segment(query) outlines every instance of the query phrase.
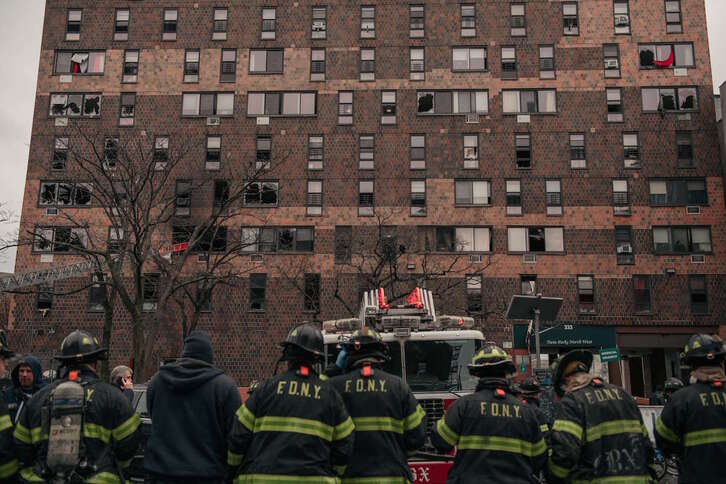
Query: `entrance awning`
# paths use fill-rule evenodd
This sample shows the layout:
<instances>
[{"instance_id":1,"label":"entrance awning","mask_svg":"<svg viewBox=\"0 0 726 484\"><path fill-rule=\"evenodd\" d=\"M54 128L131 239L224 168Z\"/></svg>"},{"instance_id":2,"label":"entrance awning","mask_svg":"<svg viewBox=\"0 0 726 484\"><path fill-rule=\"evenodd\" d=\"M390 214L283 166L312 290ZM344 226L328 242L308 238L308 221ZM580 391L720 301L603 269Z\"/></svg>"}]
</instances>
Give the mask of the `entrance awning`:
<instances>
[{"instance_id":1,"label":"entrance awning","mask_svg":"<svg viewBox=\"0 0 726 484\"><path fill-rule=\"evenodd\" d=\"M615 326L603 326L561 323L553 327L543 327L540 336L541 348L611 348L616 346L616 335ZM513 347L519 349L527 349L526 336L528 325L524 324L518 324L513 326ZM535 338L532 334L529 344L531 351L535 346Z\"/></svg>"}]
</instances>

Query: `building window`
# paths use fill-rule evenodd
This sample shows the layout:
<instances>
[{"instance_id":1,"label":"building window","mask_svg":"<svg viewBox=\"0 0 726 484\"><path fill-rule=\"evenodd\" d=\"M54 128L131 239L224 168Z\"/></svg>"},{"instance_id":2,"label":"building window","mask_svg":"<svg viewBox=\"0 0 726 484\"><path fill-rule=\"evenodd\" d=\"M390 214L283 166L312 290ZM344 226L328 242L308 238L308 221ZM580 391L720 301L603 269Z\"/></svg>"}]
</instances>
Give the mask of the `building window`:
<instances>
[{"instance_id":1,"label":"building window","mask_svg":"<svg viewBox=\"0 0 726 484\"><path fill-rule=\"evenodd\" d=\"M218 136L207 136L206 150L205 169L210 170L219 170L221 167L221 136Z\"/></svg>"},{"instance_id":2,"label":"building window","mask_svg":"<svg viewBox=\"0 0 726 484\"><path fill-rule=\"evenodd\" d=\"M65 39L67 41L76 41L80 40L81 25L82 17L82 10L78 9L69 9L67 12L66 30Z\"/></svg>"},{"instance_id":3,"label":"building window","mask_svg":"<svg viewBox=\"0 0 726 484\"><path fill-rule=\"evenodd\" d=\"M191 189L191 182L186 180L176 180L175 199L175 216L189 216L191 207L191 198L192 194Z\"/></svg>"},{"instance_id":4,"label":"building window","mask_svg":"<svg viewBox=\"0 0 726 484\"><path fill-rule=\"evenodd\" d=\"M116 254L120 253L123 247L124 243L124 231L122 228L114 227L110 227L108 232L107 247L108 251L112 254ZM118 191L117 194L118 197Z\"/></svg>"},{"instance_id":5,"label":"building window","mask_svg":"<svg viewBox=\"0 0 726 484\"><path fill-rule=\"evenodd\" d=\"M129 9L117 9L115 12L114 35L114 41L124 41L128 40L129 27L130 13Z\"/></svg>"},{"instance_id":6,"label":"building window","mask_svg":"<svg viewBox=\"0 0 726 484\"><path fill-rule=\"evenodd\" d=\"M521 180L506 180L505 184L506 190L506 215L522 215L522 207L521 184Z\"/></svg>"},{"instance_id":7,"label":"building window","mask_svg":"<svg viewBox=\"0 0 726 484\"><path fill-rule=\"evenodd\" d=\"M525 8L525 4L521 3L512 3L510 6L510 28L511 36L525 36L526 34Z\"/></svg>"},{"instance_id":8,"label":"building window","mask_svg":"<svg viewBox=\"0 0 726 484\"><path fill-rule=\"evenodd\" d=\"M698 109L697 92L697 87L681 87L673 88L669 87L667 88L642 88L642 106L643 112L652 113L695 111Z\"/></svg>"},{"instance_id":9,"label":"building window","mask_svg":"<svg viewBox=\"0 0 726 484\"><path fill-rule=\"evenodd\" d=\"M311 180L307 182L306 205L306 212L308 216L315 216L322 215L322 186L323 182L319 180Z\"/></svg>"},{"instance_id":10,"label":"building window","mask_svg":"<svg viewBox=\"0 0 726 484\"><path fill-rule=\"evenodd\" d=\"M615 34L630 34L630 21L628 0L614 0L613 4L614 12L614 22Z\"/></svg>"},{"instance_id":11,"label":"building window","mask_svg":"<svg viewBox=\"0 0 726 484\"><path fill-rule=\"evenodd\" d=\"M606 98L608 118L608 122L623 122L623 115L624 111L622 101L622 92L621 88L606 88Z\"/></svg>"},{"instance_id":12,"label":"building window","mask_svg":"<svg viewBox=\"0 0 726 484\"><path fill-rule=\"evenodd\" d=\"M640 69L646 69L683 68L695 67L693 44L689 43L677 43L673 44L638 44Z\"/></svg>"},{"instance_id":13,"label":"building window","mask_svg":"<svg viewBox=\"0 0 726 484\"><path fill-rule=\"evenodd\" d=\"M338 124L345 125L349 125L353 124L353 91L339 91L338 96Z\"/></svg>"},{"instance_id":14,"label":"building window","mask_svg":"<svg viewBox=\"0 0 726 484\"><path fill-rule=\"evenodd\" d=\"M425 27L425 13L423 5L409 5L409 36L412 38L420 38L424 37Z\"/></svg>"},{"instance_id":15,"label":"building window","mask_svg":"<svg viewBox=\"0 0 726 484\"><path fill-rule=\"evenodd\" d=\"M375 6L361 6L361 21L360 38L375 38L375 15L376 13Z\"/></svg>"},{"instance_id":16,"label":"building window","mask_svg":"<svg viewBox=\"0 0 726 484\"><path fill-rule=\"evenodd\" d=\"M557 113L556 96L556 91L547 89L545 90L503 90L503 110L504 114Z\"/></svg>"},{"instance_id":17,"label":"building window","mask_svg":"<svg viewBox=\"0 0 726 484\"><path fill-rule=\"evenodd\" d=\"M323 169L324 141L323 135L312 135L308 137L308 169L313 170L319 170Z\"/></svg>"},{"instance_id":18,"label":"building window","mask_svg":"<svg viewBox=\"0 0 726 484\"><path fill-rule=\"evenodd\" d=\"M312 7L312 13L311 36L312 39L326 39L327 29L327 7L323 6Z\"/></svg>"},{"instance_id":19,"label":"building window","mask_svg":"<svg viewBox=\"0 0 726 484\"><path fill-rule=\"evenodd\" d=\"M91 279L89 289L89 293L88 307L89 311L99 312L104 310L104 307L106 299L106 285L104 282L105 274L101 272L96 272L91 275Z\"/></svg>"},{"instance_id":20,"label":"building window","mask_svg":"<svg viewBox=\"0 0 726 484\"><path fill-rule=\"evenodd\" d=\"M142 275L142 307L143 311L155 311L157 308L159 296L160 282L160 274L156 273L147 273Z\"/></svg>"},{"instance_id":21,"label":"building window","mask_svg":"<svg viewBox=\"0 0 726 484\"><path fill-rule=\"evenodd\" d=\"M139 56L139 50L126 50L124 53L124 58L121 83L136 83L138 78Z\"/></svg>"},{"instance_id":22,"label":"building window","mask_svg":"<svg viewBox=\"0 0 726 484\"><path fill-rule=\"evenodd\" d=\"M433 233L436 251L448 253L461 252L491 252L491 231L490 227L477 227L479 226L467 227L436 226ZM432 245L427 236L426 243L427 248Z\"/></svg>"},{"instance_id":23,"label":"building window","mask_svg":"<svg viewBox=\"0 0 726 484\"><path fill-rule=\"evenodd\" d=\"M54 289L52 284L41 284L38 288L37 296L36 301L36 308L40 311L48 311L52 309L53 303Z\"/></svg>"},{"instance_id":24,"label":"building window","mask_svg":"<svg viewBox=\"0 0 726 484\"><path fill-rule=\"evenodd\" d=\"M709 227L682 227L675 226L671 227L653 227L653 236L654 250L656 254L700 254L712 252L711 233Z\"/></svg>"},{"instance_id":25,"label":"building window","mask_svg":"<svg viewBox=\"0 0 726 484\"><path fill-rule=\"evenodd\" d=\"M375 61L375 49L366 48L362 48L360 51L360 81L374 81L375 79L376 62Z\"/></svg>"},{"instance_id":26,"label":"building window","mask_svg":"<svg viewBox=\"0 0 726 484\"><path fill-rule=\"evenodd\" d=\"M67 74L80 75L103 74L105 65L105 51L57 51L54 66L54 74Z\"/></svg>"},{"instance_id":27,"label":"building window","mask_svg":"<svg viewBox=\"0 0 726 484\"><path fill-rule=\"evenodd\" d=\"M702 275L691 275L689 278L689 290L690 294L691 310L693 314L708 314L708 304L706 280L706 276Z\"/></svg>"},{"instance_id":28,"label":"building window","mask_svg":"<svg viewBox=\"0 0 726 484\"><path fill-rule=\"evenodd\" d=\"M679 167L693 167L693 162L694 158L693 153L693 141L691 132L687 131L676 131L676 138L677 158Z\"/></svg>"},{"instance_id":29,"label":"building window","mask_svg":"<svg viewBox=\"0 0 726 484\"><path fill-rule=\"evenodd\" d=\"M251 311L265 311L266 274L250 274L249 280L250 284L250 295L249 293L250 307Z\"/></svg>"},{"instance_id":30,"label":"building window","mask_svg":"<svg viewBox=\"0 0 726 484\"><path fill-rule=\"evenodd\" d=\"M103 154L104 160L104 169L111 169L115 168L118 162L119 150L120 145L118 137L106 137L104 140L104 150Z\"/></svg>"},{"instance_id":31,"label":"building window","mask_svg":"<svg viewBox=\"0 0 726 484\"><path fill-rule=\"evenodd\" d=\"M88 244L88 231L84 228L58 227L39 227L35 229L33 236L33 252L40 253L51 253L62 254L77 251L75 250L87 248Z\"/></svg>"},{"instance_id":32,"label":"building window","mask_svg":"<svg viewBox=\"0 0 726 484\"><path fill-rule=\"evenodd\" d=\"M617 44L603 44L604 73L605 78L620 78L621 75L619 57L619 48Z\"/></svg>"},{"instance_id":33,"label":"building window","mask_svg":"<svg viewBox=\"0 0 726 484\"><path fill-rule=\"evenodd\" d=\"M520 287L522 295L533 296L537 295L537 279L536 275L520 275Z\"/></svg>"},{"instance_id":34,"label":"building window","mask_svg":"<svg viewBox=\"0 0 726 484\"><path fill-rule=\"evenodd\" d=\"M625 216L630 215L630 207L628 183L627 179L616 179L612 181L613 203L614 215Z\"/></svg>"},{"instance_id":35,"label":"building window","mask_svg":"<svg viewBox=\"0 0 726 484\"><path fill-rule=\"evenodd\" d=\"M410 169L426 169L426 140L424 134L412 134L410 137Z\"/></svg>"},{"instance_id":36,"label":"building window","mask_svg":"<svg viewBox=\"0 0 726 484\"><path fill-rule=\"evenodd\" d=\"M276 8L262 8L262 15L261 38L263 40L274 40L276 36Z\"/></svg>"},{"instance_id":37,"label":"building window","mask_svg":"<svg viewBox=\"0 0 726 484\"><path fill-rule=\"evenodd\" d=\"M241 239L244 244L243 252L313 252L314 248L314 232L313 228L307 227L282 227L272 228L242 227L241 232Z\"/></svg>"},{"instance_id":38,"label":"building window","mask_svg":"<svg viewBox=\"0 0 726 484\"><path fill-rule=\"evenodd\" d=\"M316 116L316 92L250 92L248 95L248 116L282 116L286 117L309 116Z\"/></svg>"},{"instance_id":39,"label":"building window","mask_svg":"<svg viewBox=\"0 0 726 484\"><path fill-rule=\"evenodd\" d=\"M624 265L635 264L632 236L632 230L630 226L616 226L615 231L616 253L618 265Z\"/></svg>"},{"instance_id":40,"label":"building window","mask_svg":"<svg viewBox=\"0 0 726 484\"><path fill-rule=\"evenodd\" d=\"M54 137L53 152L51 163L51 170L65 170L68 158L69 146L69 137Z\"/></svg>"},{"instance_id":41,"label":"building window","mask_svg":"<svg viewBox=\"0 0 726 484\"><path fill-rule=\"evenodd\" d=\"M649 182L650 192L650 202L651 206L704 206L708 204L707 188L705 179L673 179L669 180L652 180Z\"/></svg>"},{"instance_id":42,"label":"building window","mask_svg":"<svg viewBox=\"0 0 726 484\"><path fill-rule=\"evenodd\" d=\"M425 80L425 52L424 48L410 48L409 52L410 56L410 80Z\"/></svg>"},{"instance_id":43,"label":"building window","mask_svg":"<svg viewBox=\"0 0 726 484\"><path fill-rule=\"evenodd\" d=\"M320 274L304 274L304 303L303 307L304 311L316 313L320 311Z\"/></svg>"},{"instance_id":44,"label":"building window","mask_svg":"<svg viewBox=\"0 0 726 484\"><path fill-rule=\"evenodd\" d=\"M162 137L156 137L154 141L153 152L152 159L155 165L155 170L161 170L165 169L169 159L169 136L164 136Z\"/></svg>"},{"instance_id":45,"label":"building window","mask_svg":"<svg viewBox=\"0 0 726 484\"><path fill-rule=\"evenodd\" d=\"M458 206L484 206L491 205L491 182L480 180L455 180L455 204Z\"/></svg>"},{"instance_id":46,"label":"building window","mask_svg":"<svg viewBox=\"0 0 726 484\"><path fill-rule=\"evenodd\" d=\"M216 40L221 41L227 40L228 18L228 8L214 8L213 17L213 25L212 40Z\"/></svg>"},{"instance_id":47,"label":"building window","mask_svg":"<svg viewBox=\"0 0 726 484\"><path fill-rule=\"evenodd\" d=\"M584 133L569 133L569 146L571 169L583 169L587 168L586 158L585 135Z\"/></svg>"},{"instance_id":48,"label":"building window","mask_svg":"<svg viewBox=\"0 0 726 484\"><path fill-rule=\"evenodd\" d=\"M530 134L517 134L515 137L515 158L516 168L523 169L531 168L532 157L530 139Z\"/></svg>"},{"instance_id":49,"label":"building window","mask_svg":"<svg viewBox=\"0 0 726 484\"><path fill-rule=\"evenodd\" d=\"M199 312L206 313L211 312L212 308L212 300L213 282L208 279L202 279L197 281L196 286L196 306Z\"/></svg>"},{"instance_id":50,"label":"building window","mask_svg":"<svg viewBox=\"0 0 726 484\"><path fill-rule=\"evenodd\" d=\"M681 6L679 0L665 0L666 33L682 33L682 27Z\"/></svg>"},{"instance_id":51,"label":"building window","mask_svg":"<svg viewBox=\"0 0 726 484\"><path fill-rule=\"evenodd\" d=\"M361 180L359 183L359 205L358 212L359 216L372 216L374 213L374 182L371 180Z\"/></svg>"},{"instance_id":52,"label":"building window","mask_svg":"<svg viewBox=\"0 0 726 484\"><path fill-rule=\"evenodd\" d=\"M284 58L284 49L251 49L250 54L249 72L252 74L279 74L283 72Z\"/></svg>"},{"instance_id":53,"label":"building window","mask_svg":"<svg viewBox=\"0 0 726 484\"><path fill-rule=\"evenodd\" d=\"M199 80L199 74L200 54L199 50L187 50L185 53L184 74L183 78L183 82L188 83L197 83Z\"/></svg>"},{"instance_id":54,"label":"building window","mask_svg":"<svg viewBox=\"0 0 726 484\"><path fill-rule=\"evenodd\" d=\"M579 35L579 28L578 7L578 3L562 3L563 25L563 35L574 36Z\"/></svg>"},{"instance_id":55,"label":"building window","mask_svg":"<svg viewBox=\"0 0 726 484\"><path fill-rule=\"evenodd\" d=\"M517 79L518 75L517 72L516 47L511 46L507 47L501 47L502 67L502 79Z\"/></svg>"},{"instance_id":56,"label":"building window","mask_svg":"<svg viewBox=\"0 0 726 484\"><path fill-rule=\"evenodd\" d=\"M626 168L631 168L636 169L640 168L640 151L637 133L623 133L624 166Z\"/></svg>"},{"instance_id":57,"label":"building window","mask_svg":"<svg viewBox=\"0 0 726 484\"><path fill-rule=\"evenodd\" d=\"M374 165L375 141L374 135L359 135L359 169L364 170L374 170Z\"/></svg>"},{"instance_id":58,"label":"building window","mask_svg":"<svg viewBox=\"0 0 726 484\"><path fill-rule=\"evenodd\" d=\"M49 116L54 117L99 117L101 107L102 95L98 93L80 93L64 94L51 94Z\"/></svg>"},{"instance_id":59,"label":"building window","mask_svg":"<svg viewBox=\"0 0 726 484\"><path fill-rule=\"evenodd\" d=\"M483 311L482 296L482 275L466 275L467 312L471 314L478 314Z\"/></svg>"},{"instance_id":60,"label":"building window","mask_svg":"<svg viewBox=\"0 0 726 484\"><path fill-rule=\"evenodd\" d=\"M441 115L488 114L488 91L419 91L417 94L417 114L424 115L434 114Z\"/></svg>"},{"instance_id":61,"label":"building window","mask_svg":"<svg viewBox=\"0 0 726 484\"><path fill-rule=\"evenodd\" d=\"M460 6L461 22L461 37L476 37L476 21L475 4L468 4Z\"/></svg>"},{"instance_id":62,"label":"building window","mask_svg":"<svg viewBox=\"0 0 726 484\"><path fill-rule=\"evenodd\" d=\"M214 182L213 201L212 206L214 210L214 213L219 213L226 207L229 200L229 184L227 180L215 180Z\"/></svg>"},{"instance_id":63,"label":"building window","mask_svg":"<svg viewBox=\"0 0 726 484\"><path fill-rule=\"evenodd\" d=\"M410 180L410 216L426 216L427 212L426 207L426 184L425 180Z\"/></svg>"},{"instance_id":64,"label":"building window","mask_svg":"<svg viewBox=\"0 0 726 484\"><path fill-rule=\"evenodd\" d=\"M335 264L350 263L352 256L352 226L341 226L335 225Z\"/></svg>"},{"instance_id":65,"label":"building window","mask_svg":"<svg viewBox=\"0 0 726 484\"><path fill-rule=\"evenodd\" d=\"M577 276L578 296L578 308L580 314L592 314L596 313L596 309L594 295L594 278L590 275Z\"/></svg>"},{"instance_id":66,"label":"building window","mask_svg":"<svg viewBox=\"0 0 726 484\"><path fill-rule=\"evenodd\" d=\"M554 45L543 45L539 47L539 75L540 79L553 79L556 77L555 72Z\"/></svg>"},{"instance_id":67,"label":"building window","mask_svg":"<svg viewBox=\"0 0 726 484\"><path fill-rule=\"evenodd\" d=\"M485 71L488 69L487 60L487 51L486 47L456 47L452 49L452 71L472 72L473 71ZM516 70L516 60L515 62L515 72Z\"/></svg>"},{"instance_id":68,"label":"building window","mask_svg":"<svg viewBox=\"0 0 726 484\"><path fill-rule=\"evenodd\" d=\"M183 93L183 103L182 116L187 117L234 116L234 92L221 92L219 93Z\"/></svg>"},{"instance_id":69,"label":"building window","mask_svg":"<svg viewBox=\"0 0 726 484\"><path fill-rule=\"evenodd\" d=\"M391 125L396 124L396 91L381 91L381 124L386 125Z\"/></svg>"},{"instance_id":70,"label":"building window","mask_svg":"<svg viewBox=\"0 0 726 484\"><path fill-rule=\"evenodd\" d=\"M479 167L479 156L478 135L474 134L465 134L463 137L463 149L464 169L475 169Z\"/></svg>"},{"instance_id":71,"label":"building window","mask_svg":"<svg viewBox=\"0 0 726 484\"><path fill-rule=\"evenodd\" d=\"M236 49L222 49L221 58L220 82L235 82L236 78L236 66L237 62L236 55Z\"/></svg>"},{"instance_id":72,"label":"building window","mask_svg":"<svg viewBox=\"0 0 726 484\"><path fill-rule=\"evenodd\" d=\"M48 207L89 207L92 203L92 185L88 183L58 182L40 182L40 192L38 200L39 206Z\"/></svg>"},{"instance_id":73,"label":"building window","mask_svg":"<svg viewBox=\"0 0 726 484\"><path fill-rule=\"evenodd\" d=\"M245 189L243 196L243 205L249 207L277 206L279 194L279 182L261 181L259 182L250 182Z\"/></svg>"},{"instance_id":74,"label":"building window","mask_svg":"<svg viewBox=\"0 0 726 484\"><path fill-rule=\"evenodd\" d=\"M547 215L562 215L563 210L562 205L561 180L546 180L546 202L547 210L546 208Z\"/></svg>"},{"instance_id":75,"label":"building window","mask_svg":"<svg viewBox=\"0 0 726 484\"><path fill-rule=\"evenodd\" d=\"M271 155L271 136L256 136L256 171L265 170L270 169Z\"/></svg>"},{"instance_id":76,"label":"building window","mask_svg":"<svg viewBox=\"0 0 726 484\"><path fill-rule=\"evenodd\" d=\"M633 287L634 307L635 313L649 313L651 310L650 277L642 275L633 275Z\"/></svg>"},{"instance_id":77,"label":"building window","mask_svg":"<svg viewBox=\"0 0 726 484\"><path fill-rule=\"evenodd\" d=\"M564 252L564 236L562 227L508 227L508 251L513 253L534 252L553 252L557 253Z\"/></svg>"},{"instance_id":78,"label":"building window","mask_svg":"<svg viewBox=\"0 0 726 484\"><path fill-rule=\"evenodd\" d=\"M326 53L325 49L311 49L310 81L324 81L326 76Z\"/></svg>"},{"instance_id":79,"label":"building window","mask_svg":"<svg viewBox=\"0 0 726 484\"><path fill-rule=\"evenodd\" d=\"M178 11L175 9L165 9L163 19L162 40L167 41L175 41L177 37L177 29Z\"/></svg>"}]
</instances>

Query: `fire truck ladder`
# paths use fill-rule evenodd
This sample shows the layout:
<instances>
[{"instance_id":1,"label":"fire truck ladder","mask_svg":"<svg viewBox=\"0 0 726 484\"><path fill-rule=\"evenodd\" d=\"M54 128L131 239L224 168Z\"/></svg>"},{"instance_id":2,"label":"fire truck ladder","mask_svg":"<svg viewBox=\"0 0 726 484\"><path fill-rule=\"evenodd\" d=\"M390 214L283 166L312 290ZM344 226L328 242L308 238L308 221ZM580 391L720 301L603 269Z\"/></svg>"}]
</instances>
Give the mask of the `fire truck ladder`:
<instances>
[{"instance_id":1,"label":"fire truck ladder","mask_svg":"<svg viewBox=\"0 0 726 484\"><path fill-rule=\"evenodd\" d=\"M17 275L13 275L0 279L0 292L13 291L25 287L42 284L46 284L83 275L96 267L96 263L90 260L76 263L70 265L26 272Z\"/></svg>"}]
</instances>

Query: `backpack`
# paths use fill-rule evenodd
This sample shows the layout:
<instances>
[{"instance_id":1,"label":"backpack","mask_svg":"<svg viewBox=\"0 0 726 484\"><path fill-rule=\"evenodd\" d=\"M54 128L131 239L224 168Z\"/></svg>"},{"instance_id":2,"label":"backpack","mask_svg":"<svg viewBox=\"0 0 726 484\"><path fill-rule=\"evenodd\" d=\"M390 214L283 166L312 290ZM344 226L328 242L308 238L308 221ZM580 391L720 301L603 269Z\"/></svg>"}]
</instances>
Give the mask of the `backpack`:
<instances>
[{"instance_id":1,"label":"backpack","mask_svg":"<svg viewBox=\"0 0 726 484\"><path fill-rule=\"evenodd\" d=\"M45 466L48 473L60 482L70 482L72 478L83 459L83 428L85 420L86 402L85 389L82 384L74 380L69 380L61 383L55 387L51 393L47 405L43 407L43 432L48 435L47 454Z\"/></svg>"}]
</instances>

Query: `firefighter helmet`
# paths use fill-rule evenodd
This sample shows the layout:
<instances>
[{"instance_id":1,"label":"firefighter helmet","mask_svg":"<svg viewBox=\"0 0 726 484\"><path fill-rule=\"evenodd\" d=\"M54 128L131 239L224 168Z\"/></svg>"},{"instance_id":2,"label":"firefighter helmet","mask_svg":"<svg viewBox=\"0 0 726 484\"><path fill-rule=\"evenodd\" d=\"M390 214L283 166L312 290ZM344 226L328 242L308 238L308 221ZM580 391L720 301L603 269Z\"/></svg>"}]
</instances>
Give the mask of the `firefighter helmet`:
<instances>
[{"instance_id":1,"label":"firefighter helmet","mask_svg":"<svg viewBox=\"0 0 726 484\"><path fill-rule=\"evenodd\" d=\"M723 342L720 337L716 335L696 334L691 337L685 347L683 353L681 353L681 360L685 363L694 367L707 365L721 361L726 353Z\"/></svg>"},{"instance_id":2,"label":"firefighter helmet","mask_svg":"<svg viewBox=\"0 0 726 484\"><path fill-rule=\"evenodd\" d=\"M530 397L534 397L538 396L541 392L541 387L539 381L535 378L526 378L518 385L519 393L524 396Z\"/></svg>"},{"instance_id":3,"label":"firefighter helmet","mask_svg":"<svg viewBox=\"0 0 726 484\"><path fill-rule=\"evenodd\" d=\"M678 378L674 377L670 377L665 380L664 386L664 391L669 392L674 392L684 387L683 382Z\"/></svg>"},{"instance_id":4,"label":"firefighter helmet","mask_svg":"<svg viewBox=\"0 0 726 484\"><path fill-rule=\"evenodd\" d=\"M504 376L517 371L508 353L498 346L490 343L488 343L472 357L472 362L468 365L469 373L473 376L477 377L486 376Z\"/></svg>"},{"instance_id":5,"label":"firefighter helmet","mask_svg":"<svg viewBox=\"0 0 726 484\"><path fill-rule=\"evenodd\" d=\"M107 349L100 346L98 339L87 332L80 330L74 330L62 341L60 354L55 356L55 359L65 364L76 363L86 363L106 359L107 355Z\"/></svg>"},{"instance_id":6,"label":"firefighter helmet","mask_svg":"<svg viewBox=\"0 0 726 484\"><path fill-rule=\"evenodd\" d=\"M9 358L14 357L15 353L9 349L5 332L2 330L0 330L0 357Z\"/></svg>"},{"instance_id":7,"label":"firefighter helmet","mask_svg":"<svg viewBox=\"0 0 726 484\"><path fill-rule=\"evenodd\" d=\"M324 339L321 331L310 323L303 323L290 330L285 340L280 343L283 348L283 358L288 360L301 358L306 360L310 359L315 360L323 356L324 348Z\"/></svg>"},{"instance_id":8,"label":"firefighter helmet","mask_svg":"<svg viewBox=\"0 0 726 484\"><path fill-rule=\"evenodd\" d=\"M355 355L368 356L380 356L388 358L386 354L387 348L381 335L375 329L365 326L360 329L352 333L345 344L348 351L351 356Z\"/></svg>"},{"instance_id":9,"label":"firefighter helmet","mask_svg":"<svg viewBox=\"0 0 726 484\"><path fill-rule=\"evenodd\" d=\"M561 385L563 384L565 377L577 372L589 372L593 361L593 355L590 351L584 350L571 350L555 362L553 366L553 375L552 382L555 389L558 394L562 395Z\"/></svg>"}]
</instances>

